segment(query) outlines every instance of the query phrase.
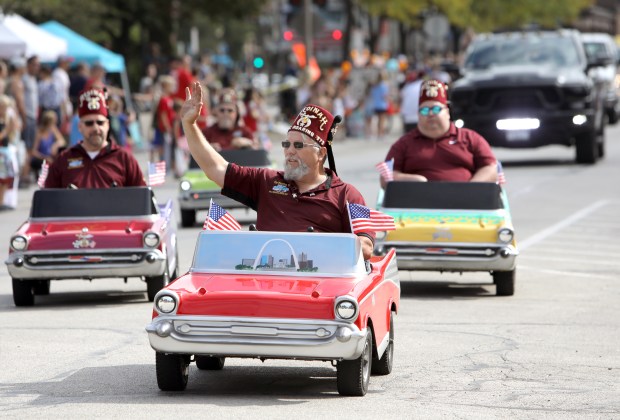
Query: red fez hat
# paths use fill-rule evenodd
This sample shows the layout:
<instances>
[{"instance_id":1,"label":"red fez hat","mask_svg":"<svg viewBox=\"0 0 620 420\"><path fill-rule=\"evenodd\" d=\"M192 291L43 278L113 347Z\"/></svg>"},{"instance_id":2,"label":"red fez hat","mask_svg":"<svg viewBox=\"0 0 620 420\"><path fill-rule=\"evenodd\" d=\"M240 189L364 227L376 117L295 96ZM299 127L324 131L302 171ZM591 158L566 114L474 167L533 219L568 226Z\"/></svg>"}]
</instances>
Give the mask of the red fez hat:
<instances>
[{"instance_id":1,"label":"red fez hat","mask_svg":"<svg viewBox=\"0 0 620 420\"><path fill-rule=\"evenodd\" d=\"M80 92L78 113L80 118L86 115L97 114L106 117L108 116L107 101L106 102L107 96L105 92L96 88L91 88Z\"/></svg>"},{"instance_id":2,"label":"red fez hat","mask_svg":"<svg viewBox=\"0 0 620 420\"><path fill-rule=\"evenodd\" d=\"M234 89L230 88L223 88L218 97L218 104L223 104L228 103L237 106L238 98L236 93Z\"/></svg>"},{"instance_id":3,"label":"red fez hat","mask_svg":"<svg viewBox=\"0 0 620 420\"><path fill-rule=\"evenodd\" d=\"M447 104L448 100L448 87L443 83L437 80L430 79L432 80L427 80L422 83L420 93L419 104L420 104L426 101L435 101L439 102L443 104Z\"/></svg>"},{"instance_id":4,"label":"red fez hat","mask_svg":"<svg viewBox=\"0 0 620 420\"><path fill-rule=\"evenodd\" d=\"M296 118L288 131L297 131L306 135L324 147L330 143L336 131L336 126L341 120L340 116L335 117L327 110L319 106L309 104L304 107Z\"/></svg>"}]
</instances>

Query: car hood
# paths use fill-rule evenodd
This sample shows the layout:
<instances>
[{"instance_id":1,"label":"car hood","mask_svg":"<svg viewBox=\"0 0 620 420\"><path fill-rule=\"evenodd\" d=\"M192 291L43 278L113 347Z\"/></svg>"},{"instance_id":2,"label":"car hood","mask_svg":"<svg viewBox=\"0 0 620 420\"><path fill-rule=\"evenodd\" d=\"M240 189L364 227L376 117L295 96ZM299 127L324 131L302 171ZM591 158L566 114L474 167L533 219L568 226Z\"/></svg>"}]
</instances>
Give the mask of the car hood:
<instances>
[{"instance_id":1,"label":"car hood","mask_svg":"<svg viewBox=\"0 0 620 420\"><path fill-rule=\"evenodd\" d=\"M334 297L355 293L354 292L356 282L355 278L299 278L293 277L195 273L187 273L165 288L174 291L181 298L177 314L194 315L268 317L286 318L311 318L334 319Z\"/></svg>"},{"instance_id":2,"label":"car hood","mask_svg":"<svg viewBox=\"0 0 620 420\"><path fill-rule=\"evenodd\" d=\"M200 169L190 169L185 173L181 179L181 182L185 181L189 181L191 184L191 190L220 190L221 188L213 181L208 178L204 172Z\"/></svg>"},{"instance_id":3,"label":"car hood","mask_svg":"<svg viewBox=\"0 0 620 420\"><path fill-rule=\"evenodd\" d=\"M510 227L504 210L474 212L476 211L458 212L452 212L422 211L384 211L394 217L396 229L388 232L385 238L386 242L396 241L434 243L497 243L497 230L503 227Z\"/></svg>"},{"instance_id":4,"label":"car hood","mask_svg":"<svg viewBox=\"0 0 620 420\"><path fill-rule=\"evenodd\" d=\"M38 223L30 223L21 231L29 237L28 251L78 249L106 249L143 248L143 234L152 227L152 222L141 220L118 221L112 220L88 221L73 221Z\"/></svg>"},{"instance_id":5,"label":"car hood","mask_svg":"<svg viewBox=\"0 0 620 420\"><path fill-rule=\"evenodd\" d=\"M458 89L478 87L502 87L534 85L556 85L560 86L564 85L585 84L591 83L582 68L575 67L571 67L560 69L550 66L512 65L514 66L493 66L487 69L481 70L465 70L465 77L456 81L452 87L453 91Z\"/></svg>"}]
</instances>

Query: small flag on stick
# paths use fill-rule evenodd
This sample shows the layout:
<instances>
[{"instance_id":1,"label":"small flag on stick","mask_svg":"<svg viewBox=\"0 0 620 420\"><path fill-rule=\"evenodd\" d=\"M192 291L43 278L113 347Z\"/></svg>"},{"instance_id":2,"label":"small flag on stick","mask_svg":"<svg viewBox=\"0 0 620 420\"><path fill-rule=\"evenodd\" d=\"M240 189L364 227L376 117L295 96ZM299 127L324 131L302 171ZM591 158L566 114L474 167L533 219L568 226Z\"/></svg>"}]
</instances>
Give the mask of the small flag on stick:
<instances>
[{"instance_id":1,"label":"small flag on stick","mask_svg":"<svg viewBox=\"0 0 620 420\"><path fill-rule=\"evenodd\" d=\"M498 185L502 185L506 183L505 173L504 173L502 165L500 161L497 161L497 183Z\"/></svg>"},{"instance_id":2,"label":"small flag on stick","mask_svg":"<svg viewBox=\"0 0 620 420\"><path fill-rule=\"evenodd\" d=\"M241 226L230 213L218 205L211 199L208 216L205 221L203 225L203 230L241 230Z\"/></svg>"},{"instance_id":3,"label":"small flag on stick","mask_svg":"<svg viewBox=\"0 0 620 420\"><path fill-rule=\"evenodd\" d=\"M355 234L362 232L395 230L394 218L391 216L359 204L349 203L348 206L352 232Z\"/></svg>"},{"instance_id":4,"label":"small flag on stick","mask_svg":"<svg viewBox=\"0 0 620 420\"><path fill-rule=\"evenodd\" d=\"M379 163L374 167L377 168L380 173L381 177L387 182L393 181L394 180L393 175L393 171L394 159L392 158L391 160Z\"/></svg>"},{"instance_id":5,"label":"small flag on stick","mask_svg":"<svg viewBox=\"0 0 620 420\"><path fill-rule=\"evenodd\" d=\"M148 186L154 186L161 185L165 183L166 169L166 165L165 161L155 162L157 163L148 162Z\"/></svg>"},{"instance_id":6,"label":"small flag on stick","mask_svg":"<svg viewBox=\"0 0 620 420\"><path fill-rule=\"evenodd\" d=\"M49 170L49 166L46 160L44 160L42 164L41 170L38 178L37 183L40 188L44 188L45 182L48 175Z\"/></svg>"}]
</instances>

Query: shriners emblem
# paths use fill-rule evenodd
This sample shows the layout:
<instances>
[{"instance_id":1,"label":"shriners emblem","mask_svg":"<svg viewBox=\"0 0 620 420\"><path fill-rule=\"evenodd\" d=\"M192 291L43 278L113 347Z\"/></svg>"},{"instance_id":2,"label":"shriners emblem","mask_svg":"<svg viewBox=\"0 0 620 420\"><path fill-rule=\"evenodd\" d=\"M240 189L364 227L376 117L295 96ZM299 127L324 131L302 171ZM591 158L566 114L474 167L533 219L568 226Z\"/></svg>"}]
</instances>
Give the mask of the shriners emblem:
<instances>
[{"instance_id":1,"label":"shriners emblem","mask_svg":"<svg viewBox=\"0 0 620 420\"><path fill-rule=\"evenodd\" d=\"M78 249L83 248L94 248L96 244L96 242L92 239L94 235L87 233L87 230L83 230L83 232L77 234L76 236L77 238L73 243L74 248Z\"/></svg>"},{"instance_id":2,"label":"shriners emblem","mask_svg":"<svg viewBox=\"0 0 620 420\"><path fill-rule=\"evenodd\" d=\"M89 110L94 111L99 110L101 106L101 101L105 101L105 98L102 98L102 95L96 91L92 90L83 93L80 97L80 108L84 102L86 102L86 106Z\"/></svg>"},{"instance_id":3,"label":"shriners emblem","mask_svg":"<svg viewBox=\"0 0 620 420\"><path fill-rule=\"evenodd\" d=\"M425 87L425 96L429 97L430 98L441 97L446 97L444 85L440 83L432 83L430 82L425 84L424 89ZM441 90L441 95L440 93Z\"/></svg>"},{"instance_id":4,"label":"shriners emblem","mask_svg":"<svg viewBox=\"0 0 620 420\"><path fill-rule=\"evenodd\" d=\"M318 118L314 115L309 115L302 111L299 115L299 117L296 123L299 126L305 128L309 127L312 124L311 119Z\"/></svg>"}]
</instances>

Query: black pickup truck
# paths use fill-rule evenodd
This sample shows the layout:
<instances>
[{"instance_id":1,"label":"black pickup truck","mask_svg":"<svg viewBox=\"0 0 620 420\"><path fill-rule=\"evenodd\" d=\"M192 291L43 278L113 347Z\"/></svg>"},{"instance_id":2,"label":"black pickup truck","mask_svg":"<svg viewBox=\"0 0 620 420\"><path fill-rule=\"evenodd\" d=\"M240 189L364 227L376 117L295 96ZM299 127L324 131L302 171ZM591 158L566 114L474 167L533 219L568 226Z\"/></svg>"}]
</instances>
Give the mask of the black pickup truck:
<instances>
[{"instance_id":1,"label":"black pickup truck","mask_svg":"<svg viewBox=\"0 0 620 420\"><path fill-rule=\"evenodd\" d=\"M588 73L591 68L607 64L604 59L588 59L585 54L579 32L572 30L551 31L532 31L483 34L474 39L467 50L462 71L464 77L456 81L450 89L451 114L457 126L463 126L479 132L493 147L522 148L533 148L554 144L575 146L577 163L594 163L604 155L605 105L605 89L589 77Z\"/></svg>"}]
</instances>

